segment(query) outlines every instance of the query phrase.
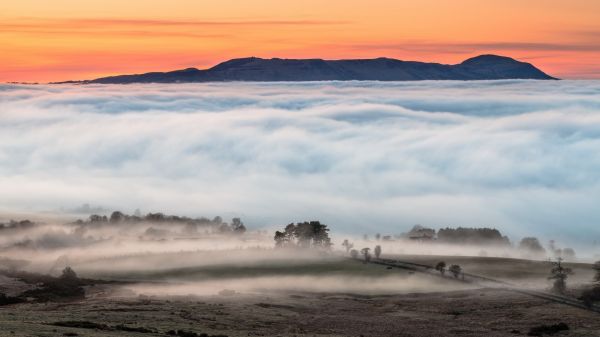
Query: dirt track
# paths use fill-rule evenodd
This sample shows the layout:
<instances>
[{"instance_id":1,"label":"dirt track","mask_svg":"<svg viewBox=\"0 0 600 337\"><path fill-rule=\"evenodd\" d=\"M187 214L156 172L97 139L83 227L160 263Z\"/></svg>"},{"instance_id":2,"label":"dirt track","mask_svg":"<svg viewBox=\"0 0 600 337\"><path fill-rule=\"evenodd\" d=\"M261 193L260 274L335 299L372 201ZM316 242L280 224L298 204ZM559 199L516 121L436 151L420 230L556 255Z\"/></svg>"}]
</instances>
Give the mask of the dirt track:
<instances>
[{"instance_id":1,"label":"dirt track","mask_svg":"<svg viewBox=\"0 0 600 337\"><path fill-rule=\"evenodd\" d=\"M527 289L505 281L497 279L469 273L462 273L461 278L453 278L450 276L444 277L450 281L459 281L471 283L478 283L489 286L491 285L500 289L504 289L550 301L556 303L567 305L597 313L600 313L600 306L596 305L586 305L582 302L572 297L564 296L543 291ZM443 276L433 269L435 268L428 265L393 259L376 259L373 263L390 266L441 277Z\"/></svg>"}]
</instances>

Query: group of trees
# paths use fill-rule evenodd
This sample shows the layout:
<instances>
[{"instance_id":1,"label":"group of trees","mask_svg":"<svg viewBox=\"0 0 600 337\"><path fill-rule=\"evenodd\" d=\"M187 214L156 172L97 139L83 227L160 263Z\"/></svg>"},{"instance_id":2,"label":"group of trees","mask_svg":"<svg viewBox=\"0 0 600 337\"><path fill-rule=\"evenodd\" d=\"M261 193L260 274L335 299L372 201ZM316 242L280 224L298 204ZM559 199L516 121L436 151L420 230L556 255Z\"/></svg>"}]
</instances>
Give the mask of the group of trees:
<instances>
[{"instance_id":1,"label":"group of trees","mask_svg":"<svg viewBox=\"0 0 600 337\"><path fill-rule=\"evenodd\" d=\"M35 223L29 220L21 220L19 221L11 220L7 223L0 223L0 231L3 230L9 230L13 229L15 230L32 228L35 224Z\"/></svg>"},{"instance_id":2,"label":"group of trees","mask_svg":"<svg viewBox=\"0 0 600 337\"><path fill-rule=\"evenodd\" d=\"M366 263L370 262L371 260L370 248L366 247L362 249L361 248L361 253L363 256ZM378 260L381 254L382 250L380 245L378 245L374 248L373 253Z\"/></svg>"},{"instance_id":3,"label":"group of trees","mask_svg":"<svg viewBox=\"0 0 600 337\"><path fill-rule=\"evenodd\" d=\"M138 213L130 215L115 210L109 217L105 215L92 214L87 221L79 220L75 224L83 225L90 224L94 225L113 224L113 225L143 222L157 224L183 224L185 234L196 234L200 228L209 228L222 233L234 233L241 234L246 232L246 228L240 218L233 218L230 225L219 216L217 216L212 219L203 217L197 218L191 218L183 216L167 215L160 213L149 213L145 216Z\"/></svg>"},{"instance_id":4,"label":"group of trees","mask_svg":"<svg viewBox=\"0 0 600 337\"><path fill-rule=\"evenodd\" d=\"M481 244L504 245L510 245L509 239L501 234L500 231L494 228L469 228L459 227L457 228L444 228L439 230L437 234L437 239L439 242L455 244Z\"/></svg>"},{"instance_id":5,"label":"group of trees","mask_svg":"<svg viewBox=\"0 0 600 337\"><path fill-rule=\"evenodd\" d=\"M40 302L69 299L79 299L84 297L85 295L84 285L89 285L90 281L79 278L78 276L72 268L67 266L63 270L59 277L53 277L48 275L44 275L24 272L19 272L16 276L17 278L26 279L28 283L33 281L37 284L36 288L30 289L23 292L19 297L24 299L33 298Z\"/></svg>"},{"instance_id":6,"label":"group of trees","mask_svg":"<svg viewBox=\"0 0 600 337\"><path fill-rule=\"evenodd\" d=\"M554 258L562 258L566 261L573 261L576 259L576 255L575 251L571 248L561 248L557 247L555 241L551 239L548 246L550 251Z\"/></svg>"},{"instance_id":7,"label":"group of trees","mask_svg":"<svg viewBox=\"0 0 600 337\"><path fill-rule=\"evenodd\" d=\"M329 229L326 225L322 224L318 221L311 221L309 222L303 222L295 224L291 223L286 226L283 231L276 231L274 236L275 246L278 247L289 247L312 248L329 249L332 244L329 235Z\"/></svg>"},{"instance_id":8,"label":"group of trees","mask_svg":"<svg viewBox=\"0 0 600 337\"><path fill-rule=\"evenodd\" d=\"M456 244L489 245L511 247L512 245L508 237L503 235L498 229L485 227L479 228L472 228L462 227L452 228L448 227L437 230L419 225L415 225L410 231L394 237L423 242L433 241L441 243ZM575 251L571 248L557 248L554 241L550 241L548 252L536 237L524 237L517 243L516 247L524 257L537 258L544 258L548 256L555 257L561 257L566 261L574 261L576 257ZM383 236L378 233L374 236L377 241L387 241L391 240L392 236ZM363 240L368 241L369 235L363 234Z\"/></svg>"},{"instance_id":9,"label":"group of trees","mask_svg":"<svg viewBox=\"0 0 600 337\"><path fill-rule=\"evenodd\" d=\"M464 278L464 274L460 265L455 264L451 265L446 269L447 265L445 261L441 261L436 264L435 269L437 271L443 276L445 276L446 271L450 272L453 276L453 277L458 279L460 277L458 276L463 276L463 280Z\"/></svg>"},{"instance_id":10,"label":"group of trees","mask_svg":"<svg viewBox=\"0 0 600 337\"><path fill-rule=\"evenodd\" d=\"M350 253L351 257L357 259L359 254L359 250L353 249L354 245L353 243L350 243L346 238L341 245L346 249L346 253ZM370 262L371 260L371 248L367 247L360 249L360 253L363 257L365 262ZM379 259L382 252L382 249L380 245L376 245L373 250L373 252L376 258Z\"/></svg>"},{"instance_id":11,"label":"group of trees","mask_svg":"<svg viewBox=\"0 0 600 337\"><path fill-rule=\"evenodd\" d=\"M546 255L546 251L537 238L533 237L525 237L520 241L518 245L518 249L524 254L528 256L537 257L541 257Z\"/></svg>"}]
</instances>

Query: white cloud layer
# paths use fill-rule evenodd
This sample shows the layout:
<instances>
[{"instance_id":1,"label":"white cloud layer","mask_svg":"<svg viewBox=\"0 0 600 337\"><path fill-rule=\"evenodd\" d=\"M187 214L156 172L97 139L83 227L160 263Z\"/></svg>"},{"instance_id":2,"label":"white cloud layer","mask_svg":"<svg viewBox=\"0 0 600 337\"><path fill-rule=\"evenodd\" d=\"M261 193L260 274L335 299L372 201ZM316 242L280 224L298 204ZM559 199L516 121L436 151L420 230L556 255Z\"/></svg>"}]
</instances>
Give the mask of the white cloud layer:
<instances>
[{"instance_id":1,"label":"white cloud layer","mask_svg":"<svg viewBox=\"0 0 600 337\"><path fill-rule=\"evenodd\" d=\"M192 215L240 215L253 226L267 226L308 219L321 219L340 232L400 232L416 223L435 226L495 226L512 235L563 236L600 242L600 81L553 81L435 82L427 81L410 83L347 82L249 84L245 83L105 86L34 86L0 85L0 206L6 211L69 208L85 203L131 212L135 209Z\"/></svg>"}]
</instances>

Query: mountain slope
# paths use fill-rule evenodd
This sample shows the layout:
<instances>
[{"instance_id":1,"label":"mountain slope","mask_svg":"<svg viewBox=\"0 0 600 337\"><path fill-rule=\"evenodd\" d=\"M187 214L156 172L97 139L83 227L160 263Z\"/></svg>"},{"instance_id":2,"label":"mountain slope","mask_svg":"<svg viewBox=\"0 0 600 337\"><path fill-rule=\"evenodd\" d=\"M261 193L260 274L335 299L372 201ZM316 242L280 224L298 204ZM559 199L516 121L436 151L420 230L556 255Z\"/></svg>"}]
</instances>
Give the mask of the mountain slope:
<instances>
[{"instance_id":1,"label":"mountain slope","mask_svg":"<svg viewBox=\"0 0 600 337\"><path fill-rule=\"evenodd\" d=\"M191 68L167 72L154 72L142 74L105 77L81 83L112 83L116 84L139 83L215 82L224 81L316 81L337 80L341 81L354 80L404 81L425 80L487 80L510 79L538 79L542 80L555 79L528 63L521 62L508 57L492 55L482 55L466 60L460 64L452 65L398 60L389 58L343 60L301 59L265 59L253 57L228 60L206 70Z\"/></svg>"}]
</instances>

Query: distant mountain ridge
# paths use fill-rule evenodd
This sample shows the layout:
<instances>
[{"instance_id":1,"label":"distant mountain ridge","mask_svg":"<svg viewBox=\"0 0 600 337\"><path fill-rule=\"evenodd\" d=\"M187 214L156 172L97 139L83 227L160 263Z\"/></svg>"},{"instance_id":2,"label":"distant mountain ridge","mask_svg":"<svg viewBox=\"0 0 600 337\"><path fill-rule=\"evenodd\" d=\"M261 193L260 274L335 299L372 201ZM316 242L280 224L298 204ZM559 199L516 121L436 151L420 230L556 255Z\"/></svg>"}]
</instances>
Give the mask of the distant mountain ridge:
<instances>
[{"instance_id":1,"label":"distant mountain ridge","mask_svg":"<svg viewBox=\"0 0 600 337\"><path fill-rule=\"evenodd\" d=\"M480 80L525 79L550 80L555 79L529 63L518 61L509 57L494 55L480 55L466 60L461 63L453 65L400 60L389 58L334 60L312 59L282 59L278 58L266 59L254 57L234 59L226 61L206 70L191 68L167 72L153 72L141 74L112 76L77 83L85 83L126 84L131 83L161 83L245 81L254 82L279 81L347 81L351 80L402 81L433 80Z\"/></svg>"}]
</instances>

